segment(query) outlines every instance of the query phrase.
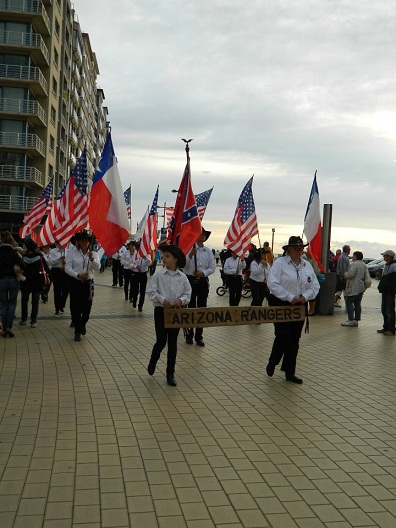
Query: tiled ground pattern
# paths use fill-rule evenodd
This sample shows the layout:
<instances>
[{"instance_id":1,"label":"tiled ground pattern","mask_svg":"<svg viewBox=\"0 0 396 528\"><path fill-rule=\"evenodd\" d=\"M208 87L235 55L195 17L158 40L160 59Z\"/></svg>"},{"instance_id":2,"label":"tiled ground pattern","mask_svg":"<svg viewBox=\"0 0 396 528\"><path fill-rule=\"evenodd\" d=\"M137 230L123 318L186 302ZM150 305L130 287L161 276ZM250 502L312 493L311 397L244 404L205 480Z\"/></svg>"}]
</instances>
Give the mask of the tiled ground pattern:
<instances>
[{"instance_id":1,"label":"tiled ground pattern","mask_svg":"<svg viewBox=\"0 0 396 528\"><path fill-rule=\"evenodd\" d=\"M341 308L332 316L315 316L311 321L311 332L303 336L297 371L305 381L301 387L286 382L278 370L270 380L264 370L273 338L272 324L207 329L204 333L206 348L186 345L180 335L176 377L179 385L174 389L166 384L163 359L152 379L145 371L153 342L152 304L147 300L142 314L124 300L123 289L111 287L111 270L97 275L94 305L87 335L78 343L74 342L69 316L55 317L51 296L49 305L41 305L37 328L15 326L15 339L0 340L0 476L0 528L97 528L102 527L219 528L298 528L396 527L396 438L395 339L375 333L381 325L380 298L374 283L363 300L363 320L358 328L340 327L346 315ZM228 297L219 298L214 291L219 283L219 272L211 280L211 305L227 304Z\"/></svg>"}]
</instances>

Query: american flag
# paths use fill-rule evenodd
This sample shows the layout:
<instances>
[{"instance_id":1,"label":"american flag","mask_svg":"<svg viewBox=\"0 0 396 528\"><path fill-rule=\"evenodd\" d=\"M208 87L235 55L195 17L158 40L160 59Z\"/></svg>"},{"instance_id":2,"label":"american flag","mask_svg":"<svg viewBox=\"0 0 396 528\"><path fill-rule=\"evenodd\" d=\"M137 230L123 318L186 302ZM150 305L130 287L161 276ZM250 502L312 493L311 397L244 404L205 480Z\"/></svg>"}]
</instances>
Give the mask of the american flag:
<instances>
[{"instance_id":1,"label":"american flag","mask_svg":"<svg viewBox=\"0 0 396 528\"><path fill-rule=\"evenodd\" d=\"M207 206L213 190L213 186L212 188L196 195L195 196L198 212L200 219L202 220L205 213L206 209Z\"/></svg>"},{"instance_id":2,"label":"american flag","mask_svg":"<svg viewBox=\"0 0 396 528\"><path fill-rule=\"evenodd\" d=\"M165 227L168 228L173 214L174 208L175 207L165 207Z\"/></svg>"},{"instance_id":3,"label":"american flag","mask_svg":"<svg viewBox=\"0 0 396 528\"><path fill-rule=\"evenodd\" d=\"M124 192L124 197L127 210L128 219L131 219L131 184Z\"/></svg>"},{"instance_id":4,"label":"american flag","mask_svg":"<svg viewBox=\"0 0 396 528\"><path fill-rule=\"evenodd\" d=\"M185 253L192 247L202 233L202 228L193 191L191 186L190 161L188 158L184 173L178 192L173 214L168 229L168 239L170 243L176 245Z\"/></svg>"},{"instance_id":5,"label":"american flag","mask_svg":"<svg viewBox=\"0 0 396 528\"><path fill-rule=\"evenodd\" d=\"M69 179L56 199L55 202L39 236L39 245L41 246L57 242L64 248L75 233L86 227L88 220L88 211L89 197L87 193L87 187L88 183L87 174L86 150L84 149Z\"/></svg>"},{"instance_id":6,"label":"american flag","mask_svg":"<svg viewBox=\"0 0 396 528\"><path fill-rule=\"evenodd\" d=\"M30 234L34 228L38 226L44 215L50 211L52 202L53 182L52 178L36 203L30 211L24 215L23 225L19 231L19 237L24 238Z\"/></svg>"},{"instance_id":7,"label":"american flag","mask_svg":"<svg viewBox=\"0 0 396 528\"><path fill-rule=\"evenodd\" d=\"M251 245L251 238L258 234L258 227L252 191L253 176L245 186L239 198L234 217L224 241L225 246L235 252L241 257L247 252Z\"/></svg>"},{"instance_id":8,"label":"american flag","mask_svg":"<svg viewBox=\"0 0 396 528\"><path fill-rule=\"evenodd\" d=\"M149 214L144 232L137 255L144 258L148 255L151 255L152 251L156 249L157 245L157 208L159 187L158 185L154 198Z\"/></svg>"}]
</instances>

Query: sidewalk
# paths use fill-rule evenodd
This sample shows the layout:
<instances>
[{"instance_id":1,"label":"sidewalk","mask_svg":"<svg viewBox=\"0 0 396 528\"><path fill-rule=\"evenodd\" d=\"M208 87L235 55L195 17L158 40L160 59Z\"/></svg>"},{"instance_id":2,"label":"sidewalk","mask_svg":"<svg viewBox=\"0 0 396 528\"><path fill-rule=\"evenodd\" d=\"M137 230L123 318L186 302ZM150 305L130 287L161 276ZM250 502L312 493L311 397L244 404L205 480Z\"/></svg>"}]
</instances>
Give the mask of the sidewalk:
<instances>
[{"instance_id":1,"label":"sidewalk","mask_svg":"<svg viewBox=\"0 0 396 528\"><path fill-rule=\"evenodd\" d=\"M55 318L51 291L49 304L41 304L37 329L15 325L15 337L0 340L0 464L0 528L126 528L207 528L214 527L331 528L368 527L394 528L396 524L396 443L395 338L375 333L383 325L376 280L363 298L363 320L358 328L340 327L346 316L343 308L337 308L334 316L311 317L310 334L302 336L297 372L304 380L302 387L286 382L278 369L272 379L266 376L265 367L273 339L273 328L271 324L204 329L205 347L188 346L180 334L175 388L166 385L164 358L160 362L153 378L145 372L154 340L153 309L148 299L141 314L124 300L123 289L111 287L111 273L110 269L96 276L94 305L86 336L74 343L69 315ZM228 303L228 295L219 298L214 291L221 281L218 270L211 280L210 305L220 306ZM250 305L250 299L243 299L241 304Z\"/></svg>"}]
</instances>

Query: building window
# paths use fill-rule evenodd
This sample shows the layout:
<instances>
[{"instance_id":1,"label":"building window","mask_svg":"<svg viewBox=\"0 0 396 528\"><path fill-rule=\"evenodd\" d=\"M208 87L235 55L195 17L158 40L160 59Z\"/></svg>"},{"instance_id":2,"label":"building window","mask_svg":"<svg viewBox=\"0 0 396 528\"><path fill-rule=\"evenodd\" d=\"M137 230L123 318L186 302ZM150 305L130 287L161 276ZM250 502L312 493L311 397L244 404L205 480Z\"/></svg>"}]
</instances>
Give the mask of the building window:
<instances>
[{"instance_id":1,"label":"building window","mask_svg":"<svg viewBox=\"0 0 396 528\"><path fill-rule=\"evenodd\" d=\"M55 128L56 124L56 111L54 107L52 106L51 107L50 117L51 123Z\"/></svg>"},{"instance_id":2,"label":"building window","mask_svg":"<svg viewBox=\"0 0 396 528\"><path fill-rule=\"evenodd\" d=\"M51 134L50 139L50 144L49 149L51 154L54 154L55 146L55 140L53 136Z\"/></svg>"}]
</instances>

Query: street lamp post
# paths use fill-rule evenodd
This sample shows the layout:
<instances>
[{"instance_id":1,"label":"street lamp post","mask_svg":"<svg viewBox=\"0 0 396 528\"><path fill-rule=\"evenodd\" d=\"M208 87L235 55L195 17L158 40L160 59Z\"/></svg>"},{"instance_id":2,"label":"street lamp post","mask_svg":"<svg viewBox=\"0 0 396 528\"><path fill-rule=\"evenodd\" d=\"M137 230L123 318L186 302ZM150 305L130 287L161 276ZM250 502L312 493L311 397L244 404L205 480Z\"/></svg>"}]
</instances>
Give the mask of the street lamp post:
<instances>
[{"instance_id":1,"label":"street lamp post","mask_svg":"<svg viewBox=\"0 0 396 528\"><path fill-rule=\"evenodd\" d=\"M275 228L272 228L272 240L271 249L273 253L274 243L274 238L275 232Z\"/></svg>"}]
</instances>

